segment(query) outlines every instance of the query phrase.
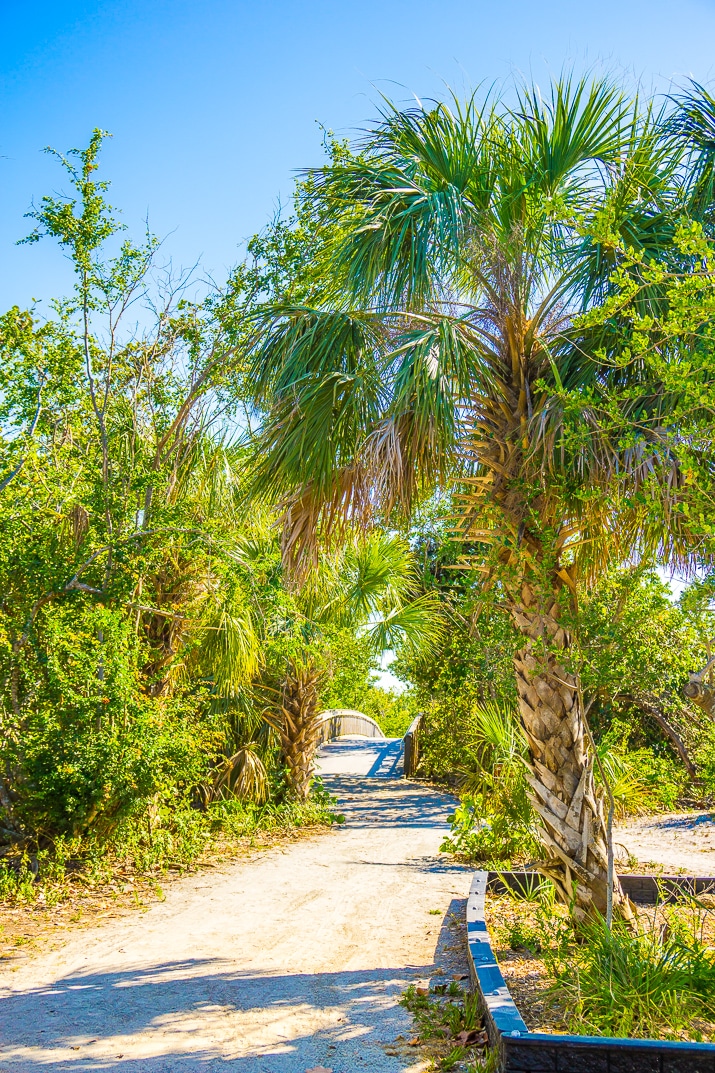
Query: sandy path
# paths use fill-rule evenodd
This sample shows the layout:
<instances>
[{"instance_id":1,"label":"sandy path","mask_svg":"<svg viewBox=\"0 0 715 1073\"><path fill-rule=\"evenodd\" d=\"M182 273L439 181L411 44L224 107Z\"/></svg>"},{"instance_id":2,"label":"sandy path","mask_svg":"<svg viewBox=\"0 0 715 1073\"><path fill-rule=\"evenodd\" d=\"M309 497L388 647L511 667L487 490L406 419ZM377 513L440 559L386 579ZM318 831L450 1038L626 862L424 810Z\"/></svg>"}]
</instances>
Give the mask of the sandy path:
<instances>
[{"instance_id":1,"label":"sandy path","mask_svg":"<svg viewBox=\"0 0 715 1073\"><path fill-rule=\"evenodd\" d=\"M662 871L666 874L685 873L700 876L715 876L715 816L710 812L699 812L664 814L636 818L613 829L616 855L626 850L637 858L644 872Z\"/></svg>"},{"instance_id":2,"label":"sandy path","mask_svg":"<svg viewBox=\"0 0 715 1073\"><path fill-rule=\"evenodd\" d=\"M165 902L138 916L72 934L61 949L32 956L0 976L0 1071L119 1070L135 1073L182 1073L195 1070L250 1073L303 1073L318 1065L339 1073L393 1073L424 1068L411 1049L395 1039L413 1034L411 1019L396 1002L407 983L432 972L437 946L445 973L463 965L449 962L452 915L461 911L471 873L438 855L450 800L424 787L392 778L357 778L332 773L326 779L337 794L347 823L320 836L172 884ZM353 743L326 747L327 770L394 770L397 753L388 741L382 746Z\"/></svg>"}]
</instances>

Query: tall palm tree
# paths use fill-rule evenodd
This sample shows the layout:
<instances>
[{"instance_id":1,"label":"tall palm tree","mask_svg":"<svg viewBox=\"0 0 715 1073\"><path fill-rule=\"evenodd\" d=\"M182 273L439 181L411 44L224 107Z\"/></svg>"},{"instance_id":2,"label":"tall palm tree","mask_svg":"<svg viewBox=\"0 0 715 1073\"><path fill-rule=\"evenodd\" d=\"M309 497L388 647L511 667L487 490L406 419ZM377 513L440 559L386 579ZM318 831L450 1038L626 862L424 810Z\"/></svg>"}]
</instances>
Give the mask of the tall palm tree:
<instances>
[{"instance_id":1,"label":"tall palm tree","mask_svg":"<svg viewBox=\"0 0 715 1073\"><path fill-rule=\"evenodd\" d=\"M591 327L577 315L599 306L611 291L610 278L630 247L650 259L677 260L674 226L688 196L684 173L685 148L659 113L630 100L609 82L566 80L554 84L545 100L536 87L517 90L515 107L486 99L400 109L389 104L356 152L313 174L309 189L313 217L334 229L311 306L277 305L266 312L253 366L257 402L266 412L256 451L253 486L285 507L285 554L299 566L309 560L317 534L376 516L408 515L418 498L456 481L456 532L478 549L525 641L515 660L520 712L529 745L533 804L543 820L547 871L578 917L607 907L609 885L604 806L593 779L593 753L565 609L605 561L650 553L682 561L689 553L672 508L680 493L680 475L662 432L669 401L641 364L614 361L630 327L615 318ZM638 300L641 311L658 310L659 293L646 286ZM621 390L618 420L601 418L614 388ZM574 397L580 402L578 423L567 419ZM655 523L647 498L660 506L662 525ZM614 903L629 912L616 880Z\"/></svg>"}]
</instances>

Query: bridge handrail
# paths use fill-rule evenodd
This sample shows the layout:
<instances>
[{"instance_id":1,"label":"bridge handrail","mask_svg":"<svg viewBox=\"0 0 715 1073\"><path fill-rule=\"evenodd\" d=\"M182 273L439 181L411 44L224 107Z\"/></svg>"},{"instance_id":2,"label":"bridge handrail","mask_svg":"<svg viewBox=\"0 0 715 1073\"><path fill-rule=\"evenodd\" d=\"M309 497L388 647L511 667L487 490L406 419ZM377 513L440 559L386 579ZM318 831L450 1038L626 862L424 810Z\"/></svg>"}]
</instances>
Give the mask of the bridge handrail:
<instances>
[{"instance_id":1,"label":"bridge handrail","mask_svg":"<svg viewBox=\"0 0 715 1073\"><path fill-rule=\"evenodd\" d=\"M334 738L358 735L370 738L385 738L385 734L375 720L361 712L351 709L329 709L322 713L318 731L318 743L321 744Z\"/></svg>"},{"instance_id":2,"label":"bridge handrail","mask_svg":"<svg viewBox=\"0 0 715 1073\"><path fill-rule=\"evenodd\" d=\"M407 731L404 737L404 774L405 778L411 778L415 773L419 763L419 732L423 718L423 714L418 714L413 721Z\"/></svg>"}]
</instances>

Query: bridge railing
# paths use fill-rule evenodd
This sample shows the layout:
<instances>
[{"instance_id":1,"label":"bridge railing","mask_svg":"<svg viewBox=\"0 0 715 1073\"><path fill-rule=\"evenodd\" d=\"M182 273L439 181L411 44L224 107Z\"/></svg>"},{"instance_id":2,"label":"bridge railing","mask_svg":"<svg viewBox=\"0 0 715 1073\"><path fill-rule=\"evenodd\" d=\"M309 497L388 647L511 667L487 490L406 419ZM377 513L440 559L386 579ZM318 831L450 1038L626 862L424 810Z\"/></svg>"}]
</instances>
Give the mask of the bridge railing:
<instances>
[{"instance_id":1,"label":"bridge railing","mask_svg":"<svg viewBox=\"0 0 715 1073\"><path fill-rule=\"evenodd\" d=\"M385 738L384 733L377 722L370 717L356 710L346 709L333 709L324 711L318 731L318 744L322 744L330 740L341 737L358 736L370 738Z\"/></svg>"},{"instance_id":2,"label":"bridge railing","mask_svg":"<svg viewBox=\"0 0 715 1073\"><path fill-rule=\"evenodd\" d=\"M419 732L423 718L423 714L419 714L413 721L404 737L404 776L408 778L412 777L416 772L419 762Z\"/></svg>"}]
</instances>

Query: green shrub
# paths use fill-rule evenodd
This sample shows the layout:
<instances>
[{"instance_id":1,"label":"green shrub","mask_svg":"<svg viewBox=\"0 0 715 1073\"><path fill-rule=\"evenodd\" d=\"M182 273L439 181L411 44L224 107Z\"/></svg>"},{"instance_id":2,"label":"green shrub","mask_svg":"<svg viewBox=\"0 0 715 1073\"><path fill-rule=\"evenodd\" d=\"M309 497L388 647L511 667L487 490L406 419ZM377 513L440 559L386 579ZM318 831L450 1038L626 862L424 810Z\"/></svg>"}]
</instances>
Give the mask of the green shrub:
<instances>
[{"instance_id":1,"label":"green shrub","mask_svg":"<svg viewBox=\"0 0 715 1073\"><path fill-rule=\"evenodd\" d=\"M532 857L540 853L537 818L530 804L526 779L526 743L517 716L511 708L493 703L481 703L472 706L469 716L469 736L458 773L463 795L462 800L453 817L450 837L443 843L443 850L458 853L468 859L499 864L517 858Z\"/></svg>"},{"instance_id":2,"label":"green shrub","mask_svg":"<svg viewBox=\"0 0 715 1073\"><path fill-rule=\"evenodd\" d=\"M366 697L361 710L377 721L386 737L403 737L418 713L418 701L412 692L399 693L380 688L374 687Z\"/></svg>"},{"instance_id":3,"label":"green shrub","mask_svg":"<svg viewBox=\"0 0 715 1073\"><path fill-rule=\"evenodd\" d=\"M290 800L272 801L260 806L232 798L215 802L205 810L190 807L186 801L173 800L170 790L156 797L148 807L121 820L108 837L57 838L51 848L41 850L31 856L26 852L0 861L0 902L12 904L31 904L40 900L47 906L68 897L74 880L93 886L109 882L117 869L140 874L183 870L193 867L206 853L231 851L239 843L266 834L286 832L300 828L342 822L334 812L335 800L317 779L308 802Z\"/></svg>"},{"instance_id":4,"label":"green shrub","mask_svg":"<svg viewBox=\"0 0 715 1073\"><path fill-rule=\"evenodd\" d=\"M572 948L572 956L558 970L555 993L567 1007L570 1030L583 1034L631 1037L701 1038L704 1024L715 1020L715 960L712 949L705 944L700 936L674 922L667 928L653 928L634 933L617 921L610 932L603 920L599 919L586 926L579 944Z\"/></svg>"},{"instance_id":5,"label":"green shrub","mask_svg":"<svg viewBox=\"0 0 715 1073\"><path fill-rule=\"evenodd\" d=\"M132 812L142 811L149 799L167 787L184 793L202 777L216 748L216 735L202 714L202 698L198 694L187 701L148 696L141 691L139 680L140 651L134 631L124 614L102 605L72 602L47 609L41 622L42 660L28 659L27 673L34 677L34 699L26 709L21 733L6 737L0 749L6 770L13 771L17 799L14 812L24 826L42 838L71 837L92 832L106 836Z\"/></svg>"}]
</instances>

